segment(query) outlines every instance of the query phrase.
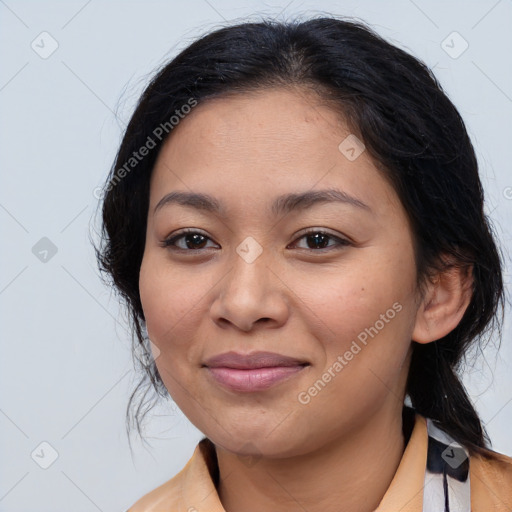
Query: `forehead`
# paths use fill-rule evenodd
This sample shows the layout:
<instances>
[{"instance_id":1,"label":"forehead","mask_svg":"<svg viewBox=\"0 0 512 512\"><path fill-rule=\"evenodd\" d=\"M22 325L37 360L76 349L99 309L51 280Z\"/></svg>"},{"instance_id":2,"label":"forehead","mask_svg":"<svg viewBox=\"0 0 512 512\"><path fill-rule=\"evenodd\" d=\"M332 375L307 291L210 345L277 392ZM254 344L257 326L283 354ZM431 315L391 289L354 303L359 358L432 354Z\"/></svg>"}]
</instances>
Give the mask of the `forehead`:
<instances>
[{"instance_id":1,"label":"forehead","mask_svg":"<svg viewBox=\"0 0 512 512\"><path fill-rule=\"evenodd\" d=\"M289 150L298 155L306 149L300 147L301 142L315 141L318 148L324 140L326 146L331 143L333 135L336 140L344 133L350 133L341 116L323 102L320 97L308 90L272 89L260 90L209 99L195 107L176 127L167 141L165 146L174 146L185 139L194 139L197 145L206 143L209 151L214 151L220 156L223 151L229 151L230 159L235 160L250 153L259 155L266 150L271 158L280 158L281 154Z\"/></svg>"},{"instance_id":2,"label":"forehead","mask_svg":"<svg viewBox=\"0 0 512 512\"><path fill-rule=\"evenodd\" d=\"M151 189L151 203L153 207L166 194L176 189L199 191L214 195L229 195L232 200L243 200L248 208L251 203L287 193L322 188L336 188L367 203L374 200L396 203L395 194L365 150L353 160L342 151L353 136L341 115L311 92L302 90L272 89L212 99L198 105L175 127L162 147L153 171ZM357 153L362 149L356 146Z\"/></svg>"}]
</instances>

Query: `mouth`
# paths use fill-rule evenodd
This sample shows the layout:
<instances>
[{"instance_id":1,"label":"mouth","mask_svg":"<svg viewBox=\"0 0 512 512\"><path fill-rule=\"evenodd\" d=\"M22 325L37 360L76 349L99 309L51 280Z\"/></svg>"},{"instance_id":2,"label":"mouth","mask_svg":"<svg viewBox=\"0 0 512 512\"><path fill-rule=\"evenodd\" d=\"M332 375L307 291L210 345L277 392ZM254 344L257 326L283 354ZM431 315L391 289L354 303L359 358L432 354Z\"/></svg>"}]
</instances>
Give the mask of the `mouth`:
<instances>
[{"instance_id":1,"label":"mouth","mask_svg":"<svg viewBox=\"0 0 512 512\"><path fill-rule=\"evenodd\" d=\"M305 360L271 352L264 352L260 351L247 354L239 353L232 351L217 355L206 360L203 366L211 368L217 368L219 367L246 370L274 367L289 367L307 364L310 364Z\"/></svg>"},{"instance_id":2,"label":"mouth","mask_svg":"<svg viewBox=\"0 0 512 512\"><path fill-rule=\"evenodd\" d=\"M299 374L307 367L311 366L309 362L291 357L268 352L259 352L251 354L241 354L233 352L228 352L208 359L203 366L215 382L233 391L242 392L254 392L268 389Z\"/></svg>"}]
</instances>

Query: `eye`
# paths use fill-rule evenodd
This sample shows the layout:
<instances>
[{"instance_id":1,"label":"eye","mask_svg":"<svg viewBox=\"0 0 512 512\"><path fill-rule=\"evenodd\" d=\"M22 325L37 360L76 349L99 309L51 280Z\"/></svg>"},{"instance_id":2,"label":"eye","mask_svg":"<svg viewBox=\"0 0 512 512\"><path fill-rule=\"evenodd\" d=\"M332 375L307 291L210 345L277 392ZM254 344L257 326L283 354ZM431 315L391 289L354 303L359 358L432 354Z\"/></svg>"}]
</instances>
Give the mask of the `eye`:
<instances>
[{"instance_id":1,"label":"eye","mask_svg":"<svg viewBox=\"0 0 512 512\"><path fill-rule=\"evenodd\" d=\"M313 246L304 248L314 250L317 252L324 250L330 250L342 246L347 246L352 244L349 241L324 231L319 229L312 229L304 233L301 237L296 240L306 239L306 245L311 245ZM335 243L329 246L326 246L329 240L333 240Z\"/></svg>"},{"instance_id":2,"label":"eye","mask_svg":"<svg viewBox=\"0 0 512 512\"><path fill-rule=\"evenodd\" d=\"M162 246L173 250L189 252L207 249L207 241L211 239L201 232L190 228L183 230L162 242ZM301 249L312 250L316 252L333 249L333 248L351 245L349 241L319 229L312 229L302 234L297 240L305 239L307 244L313 247L298 247ZM327 245L330 239L335 244ZM181 245L177 242L182 242Z\"/></svg>"},{"instance_id":3,"label":"eye","mask_svg":"<svg viewBox=\"0 0 512 512\"><path fill-rule=\"evenodd\" d=\"M161 242L163 247L168 247L174 250L188 251L191 250L200 250L205 248L205 244L209 237L199 231L192 229L185 229L177 234ZM175 243L183 239L184 244L180 246Z\"/></svg>"}]
</instances>

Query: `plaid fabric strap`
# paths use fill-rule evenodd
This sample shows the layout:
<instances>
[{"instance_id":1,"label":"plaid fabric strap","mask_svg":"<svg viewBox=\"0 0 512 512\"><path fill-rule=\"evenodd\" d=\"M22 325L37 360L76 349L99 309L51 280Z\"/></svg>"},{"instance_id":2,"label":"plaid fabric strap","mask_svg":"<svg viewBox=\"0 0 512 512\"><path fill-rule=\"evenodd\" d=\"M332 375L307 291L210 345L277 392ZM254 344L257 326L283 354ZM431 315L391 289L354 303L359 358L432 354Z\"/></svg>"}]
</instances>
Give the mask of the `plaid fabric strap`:
<instances>
[{"instance_id":1,"label":"plaid fabric strap","mask_svg":"<svg viewBox=\"0 0 512 512\"><path fill-rule=\"evenodd\" d=\"M423 493L423 512L471 512L470 490L469 455L468 451L445 432L436 426L432 420L427 417L428 450Z\"/></svg>"}]
</instances>

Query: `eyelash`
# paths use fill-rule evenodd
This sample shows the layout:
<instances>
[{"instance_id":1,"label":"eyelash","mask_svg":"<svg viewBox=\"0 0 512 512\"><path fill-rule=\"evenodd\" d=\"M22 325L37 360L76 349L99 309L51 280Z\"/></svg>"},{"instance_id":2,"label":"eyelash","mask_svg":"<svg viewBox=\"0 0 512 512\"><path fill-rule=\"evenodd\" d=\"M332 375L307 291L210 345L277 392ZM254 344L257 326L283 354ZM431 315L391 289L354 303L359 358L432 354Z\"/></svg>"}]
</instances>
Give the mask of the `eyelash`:
<instances>
[{"instance_id":1,"label":"eyelash","mask_svg":"<svg viewBox=\"0 0 512 512\"><path fill-rule=\"evenodd\" d=\"M164 240L161 245L165 248L179 252L199 252L207 249L186 249L180 248L175 245L176 241L183 238L187 235L196 234L200 235L209 240L211 238L199 231L191 228L187 228L176 234ZM334 246L317 249L300 248L303 250L318 252L325 252L351 245L353 245L349 241L329 233L320 229L312 229L303 233L302 233L300 237L295 240L299 240L308 236L316 234L320 234L328 237L336 241L338 247Z\"/></svg>"}]
</instances>

